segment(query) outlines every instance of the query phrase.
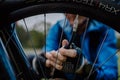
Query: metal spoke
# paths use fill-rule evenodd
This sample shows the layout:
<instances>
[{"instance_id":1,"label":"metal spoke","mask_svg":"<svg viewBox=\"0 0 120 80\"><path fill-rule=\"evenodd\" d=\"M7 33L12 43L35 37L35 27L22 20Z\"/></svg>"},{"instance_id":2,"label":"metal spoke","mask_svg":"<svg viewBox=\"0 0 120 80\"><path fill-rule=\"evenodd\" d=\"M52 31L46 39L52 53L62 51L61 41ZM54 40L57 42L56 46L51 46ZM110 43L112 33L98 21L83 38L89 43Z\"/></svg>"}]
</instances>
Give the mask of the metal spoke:
<instances>
[{"instance_id":1,"label":"metal spoke","mask_svg":"<svg viewBox=\"0 0 120 80\"><path fill-rule=\"evenodd\" d=\"M62 31L60 36L60 40L58 49L62 46L60 46L62 42L63 33L66 26L67 17L66 19L66 16L63 24L63 26ZM55 68L57 63L59 50L58 50L56 54L57 54L55 65L55 66L52 70L52 74L51 72L52 78L53 78L55 70ZM66 14L65 13L65 15L66 15Z\"/></svg>"},{"instance_id":2,"label":"metal spoke","mask_svg":"<svg viewBox=\"0 0 120 80\"><path fill-rule=\"evenodd\" d=\"M96 70L100 68L108 61L120 51L120 49L118 49L115 53L111 55L100 65L93 71L92 72L91 74L93 74Z\"/></svg>"},{"instance_id":3,"label":"metal spoke","mask_svg":"<svg viewBox=\"0 0 120 80\"><path fill-rule=\"evenodd\" d=\"M81 44L81 50L83 50L83 46L85 38L87 31L89 24L88 26L89 22L89 19L88 19L86 24L85 33L84 31L83 36Z\"/></svg>"},{"instance_id":4,"label":"metal spoke","mask_svg":"<svg viewBox=\"0 0 120 80\"><path fill-rule=\"evenodd\" d=\"M11 35L7 34L9 35L9 39L7 41L5 45L6 48L13 35L15 31L15 24L14 22L13 26L11 25L13 27L12 30L12 34Z\"/></svg>"},{"instance_id":5,"label":"metal spoke","mask_svg":"<svg viewBox=\"0 0 120 80\"><path fill-rule=\"evenodd\" d=\"M88 80L91 75L92 72L96 62L99 56L102 49L104 43L107 37L108 33L110 29L109 27L104 37L100 47L98 51L97 55L94 62L93 63L92 67L87 78L86 79Z\"/></svg>"},{"instance_id":6,"label":"metal spoke","mask_svg":"<svg viewBox=\"0 0 120 80\"><path fill-rule=\"evenodd\" d=\"M11 54L10 54L13 61L15 65L18 72L17 77L21 75L22 75L23 72L21 72L16 62L16 60L15 60L13 55ZM12 39L13 34L14 36L14 29L11 35L6 31L6 32L9 37L9 38L6 43L5 47L7 48L7 47L9 43L11 39L15 45L16 44ZM3 31L2 33L4 34ZM18 47L17 45L16 47Z\"/></svg>"},{"instance_id":7,"label":"metal spoke","mask_svg":"<svg viewBox=\"0 0 120 80\"><path fill-rule=\"evenodd\" d=\"M13 27L11 24L12 28L11 33L12 31L11 36L8 32L7 30L6 33L9 37L5 45L6 49L8 45L10 41L10 39L13 43L14 44L16 45L17 44L13 41L12 36L13 38L14 34L16 34L16 29L15 31L16 24L14 22ZM13 61L15 65L18 72L18 74L16 76L18 77L23 74L23 71L22 73L18 66L15 59L14 60L14 56L11 54L10 54ZM3 34L4 34L2 31L0 32ZM17 45L16 47L18 47Z\"/></svg>"},{"instance_id":8,"label":"metal spoke","mask_svg":"<svg viewBox=\"0 0 120 80\"><path fill-rule=\"evenodd\" d=\"M81 45L81 50L83 50L83 45L87 31L88 27L89 19L87 19L85 31L84 30L82 41L80 47ZM80 57L79 55L76 66L76 70L77 68L79 63ZM74 80L75 80L76 74L74 77Z\"/></svg>"},{"instance_id":9,"label":"metal spoke","mask_svg":"<svg viewBox=\"0 0 120 80\"><path fill-rule=\"evenodd\" d=\"M36 58L38 58L38 57L35 47L34 47L32 39L28 29L28 27L26 23L25 19L23 19L25 26L25 27L27 31L28 36L30 39L32 48L33 48ZM40 61L38 59L38 63L41 69L42 73L45 79L46 78L47 78L43 70L43 68Z\"/></svg>"}]
</instances>

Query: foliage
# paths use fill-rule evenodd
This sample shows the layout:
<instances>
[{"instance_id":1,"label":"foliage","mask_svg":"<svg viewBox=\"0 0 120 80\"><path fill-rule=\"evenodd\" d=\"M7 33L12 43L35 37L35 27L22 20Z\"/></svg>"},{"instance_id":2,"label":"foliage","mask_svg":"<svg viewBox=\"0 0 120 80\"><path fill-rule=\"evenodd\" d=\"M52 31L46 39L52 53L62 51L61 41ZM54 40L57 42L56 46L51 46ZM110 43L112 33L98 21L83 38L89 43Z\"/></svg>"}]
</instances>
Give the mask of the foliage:
<instances>
[{"instance_id":1,"label":"foliage","mask_svg":"<svg viewBox=\"0 0 120 80\"><path fill-rule=\"evenodd\" d=\"M17 25L16 29L18 37L20 41L24 47L27 47L27 42L29 39L27 32L26 32L22 26L19 26Z\"/></svg>"},{"instance_id":2,"label":"foliage","mask_svg":"<svg viewBox=\"0 0 120 80\"><path fill-rule=\"evenodd\" d=\"M30 30L31 39L33 39L28 41L28 46L29 46L33 47L31 45L31 40L32 42L34 47L39 48L40 48L44 45L45 41L45 37L43 33L41 32L35 31L37 30L32 30L31 32Z\"/></svg>"},{"instance_id":3,"label":"foliage","mask_svg":"<svg viewBox=\"0 0 120 80\"><path fill-rule=\"evenodd\" d=\"M44 45L45 41L44 43L45 40L45 37L43 33L44 32L40 32L33 29L34 30L29 31L29 33L21 26L17 25L16 29L18 37L19 37L20 41L22 44L24 48L32 48L34 46L36 48L40 48Z\"/></svg>"}]
</instances>

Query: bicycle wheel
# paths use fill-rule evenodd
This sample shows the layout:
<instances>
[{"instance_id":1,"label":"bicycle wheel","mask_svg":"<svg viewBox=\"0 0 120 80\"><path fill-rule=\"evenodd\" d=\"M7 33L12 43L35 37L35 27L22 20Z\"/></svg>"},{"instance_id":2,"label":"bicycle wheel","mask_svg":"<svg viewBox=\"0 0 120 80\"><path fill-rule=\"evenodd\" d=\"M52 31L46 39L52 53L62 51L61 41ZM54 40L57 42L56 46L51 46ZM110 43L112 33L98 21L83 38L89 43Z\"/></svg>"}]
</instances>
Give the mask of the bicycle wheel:
<instances>
[{"instance_id":1,"label":"bicycle wheel","mask_svg":"<svg viewBox=\"0 0 120 80\"><path fill-rule=\"evenodd\" d=\"M28 79L30 80L38 77L34 76L31 75L35 75L32 70L30 65L24 54L24 52L15 32L12 32L13 29L14 31L14 27L9 27L11 23L12 23L23 18L24 18L35 15L45 13L52 13L56 12L63 13L69 13L78 14L80 15L89 17L95 19L104 23L110 26L117 31L120 32L120 26L119 22L120 18L120 7L117 1L105 1L101 0L95 1L79 1L75 0L67 1L48 1L42 1L37 0L29 1L25 0L21 1L16 1L12 0L14 1L1 1L0 6L0 10L4 9L4 11L0 13L0 17L1 17L0 21L1 29L2 33L1 34L2 39L5 45L9 46L7 47L6 47L12 62L15 70L15 72L18 76L18 74L21 75L17 77L17 79L21 79L22 78L27 80ZM29 71L29 75L28 73ZM16 54L17 53L19 54Z\"/></svg>"}]
</instances>

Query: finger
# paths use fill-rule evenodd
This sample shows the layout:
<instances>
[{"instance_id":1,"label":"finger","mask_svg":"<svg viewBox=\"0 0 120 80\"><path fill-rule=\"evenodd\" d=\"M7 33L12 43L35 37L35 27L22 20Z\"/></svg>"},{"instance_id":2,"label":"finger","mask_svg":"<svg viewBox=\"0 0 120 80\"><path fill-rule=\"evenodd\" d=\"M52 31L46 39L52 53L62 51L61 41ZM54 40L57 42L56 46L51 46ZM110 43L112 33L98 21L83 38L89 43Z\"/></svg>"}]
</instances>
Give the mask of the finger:
<instances>
[{"instance_id":1,"label":"finger","mask_svg":"<svg viewBox=\"0 0 120 80\"><path fill-rule=\"evenodd\" d=\"M55 62L48 59L46 61L46 67L48 67L55 66L53 67L57 66L57 68L60 68L58 67L63 65L61 64L59 64Z\"/></svg>"},{"instance_id":2,"label":"finger","mask_svg":"<svg viewBox=\"0 0 120 80\"><path fill-rule=\"evenodd\" d=\"M55 63L52 61L50 61L50 65L51 65L55 68L59 70L62 70L63 66Z\"/></svg>"},{"instance_id":3,"label":"finger","mask_svg":"<svg viewBox=\"0 0 120 80\"><path fill-rule=\"evenodd\" d=\"M53 57L49 58L50 61L52 61L57 64L62 65L62 64L65 60L66 59L61 59L60 57L60 59Z\"/></svg>"},{"instance_id":4,"label":"finger","mask_svg":"<svg viewBox=\"0 0 120 80\"><path fill-rule=\"evenodd\" d=\"M77 56L76 50L74 49L68 49L60 48L59 51L61 55L69 57L74 58Z\"/></svg>"},{"instance_id":5,"label":"finger","mask_svg":"<svg viewBox=\"0 0 120 80\"><path fill-rule=\"evenodd\" d=\"M56 53L56 51L52 50L54 51L48 52L46 54L46 58L51 60L54 61L57 59L52 55L52 53Z\"/></svg>"},{"instance_id":6,"label":"finger","mask_svg":"<svg viewBox=\"0 0 120 80\"><path fill-rule=\"evenodd\" d=\"M46 58L51 59L53 56L52 57L51 53L48 52L45 54Z\"/></svg>"},{"instance_id":7,"label":"finger","mask_svg":"<svg viewBox=\"0 0 120 80\"><path fill-rule=\"evenodd\" d=\"M59 61L61 60L56 60L52 62L56 63L54 64L62 65L63 62Z\"/></svg>"},{"instance_id":8,"label":"finger","mask_svg":"<svg viewBox=\"0 0 120 80\"><path fill-rule=\"evenodd\" d=\"M69 43L65 38L62 42L62 46L67 46Z\"/></svg>"},{"instance_id":9,"label":"finger","mask_svg":"<svg viewBox=\"0 0 120 80\"><path fill-rule=\"evenodd\" d=\"M52 55L55 59L56 60L63 62L67 61L66 60L66 57L62 55L57 51L55 52L51 52Z\"/></svg>"},{"instance_id":10,"label":"finger","mask_svg":"<svg viewBox=\"0 0 120 80\"><path fill-rule=\"evenodd\" d=\"M49 59L47 59L46 62L46 67L51 67L52 66Z\"/></svg>"},{"instance_id":11,"label":"finger","mask_svg":"<svg viewBox=\"0 0 120 80\"><path fill-rule=\"evenodd\" d=\"M47 60L48 58L51 62L52 61L57 64L61 65L63 64L61 63L66 61L66 57L62 56L62 55L57 53L57 51L51 51L51 53L46 53ZM57 54L58 54L58 55L57 56Z\"/></svg>"}]
</instances>

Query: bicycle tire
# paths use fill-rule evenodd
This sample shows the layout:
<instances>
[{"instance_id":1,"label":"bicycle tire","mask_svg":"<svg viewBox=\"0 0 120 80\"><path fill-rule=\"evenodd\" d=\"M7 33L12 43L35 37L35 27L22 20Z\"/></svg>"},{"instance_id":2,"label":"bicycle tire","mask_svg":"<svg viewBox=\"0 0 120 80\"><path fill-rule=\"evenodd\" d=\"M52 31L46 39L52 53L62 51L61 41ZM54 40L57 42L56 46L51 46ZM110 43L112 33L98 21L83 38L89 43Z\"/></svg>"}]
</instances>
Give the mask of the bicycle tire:
<instances>
[{"instance_id":1,"label":"bicycle tire","mask_svg":"<svg viewBox=\"0 0 120 80\"><path fill-rule=\"evenodd\" d=\"M120 17L120 5L118 1L106 0L108 1L100 0L85 0L87 1L81 0L35 0L31 1L27 0L4 0L0 2L0 10L5 10L0 13L0 20L1 24L6 24L4 23L8 22L10 23L23 18L37 14L56 12L69 13L79 14L85 16L92 18L93 18L106 24L110 26L117 31L120 32L120 23L119 25Z\"/></svg>"},{"instance_id":2,"label":"bicycle tire","mask_svg":"<svg viewBox=\"0 0 120 80\"><path fill-rule=\"evenodd\" d=\"M7 24L10 24L14 22L23 18L28 17L34 15L46 13L58 12L65 13L70 13L77 14L89 17L95 19L104 23L110 26L117 31L120 32L120 23L119 25L120 17L120 8L119 4L116 3L118 2L113 3L113 2L109 0L110 1L99 0L92 2L90 2L94 0L88 0L89 2L89 3L85 3L85 2L81 0L82 1L73 0L75 1L65 0L67 1L61 0L54 0L56 1L50 0L42 0L39 2L40 0L35 0L31 1L25 0L4 0L0 2L0 10L5 10L0 13L0 23L1 27ZM107 8L97 7L101 4L100 3L103 5L108 5ZM117 13L112 11L106 11L109 9L113 9L118 11ZM94 3L94 6L89 4L92 3ZM27 78L25 79L29 79L31 78ZM30 75L26 76L29 77L29 76ZM13 47L12 43L11 44Z\"/></svg>"}]
</instances>

